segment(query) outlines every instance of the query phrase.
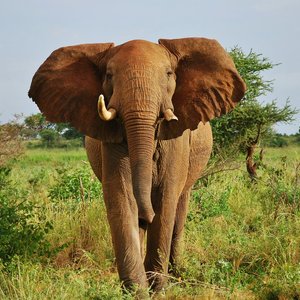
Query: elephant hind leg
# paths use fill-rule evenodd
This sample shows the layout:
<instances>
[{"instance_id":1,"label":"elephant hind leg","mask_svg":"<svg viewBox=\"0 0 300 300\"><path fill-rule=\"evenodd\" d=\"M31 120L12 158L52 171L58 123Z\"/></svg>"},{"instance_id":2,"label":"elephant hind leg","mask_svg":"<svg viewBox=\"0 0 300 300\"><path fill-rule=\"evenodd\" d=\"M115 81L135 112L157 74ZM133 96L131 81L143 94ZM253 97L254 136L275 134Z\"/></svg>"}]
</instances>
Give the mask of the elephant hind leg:
<instances>
[{"instance_id":1,"label":"elephant hind leg","mask_svg":"<svg viewBox=\"0 0 300 300\"><path fill-rule=\"evenodd\" d=\"M191 188L186 191L182 193L179 199L177 206L176 214L173 232L171 245L170 256L169 260L172 272L173 272L175 276L177 272L177 265L176 265L178 258L180 250L180 243L184 230L184 226L186 219L187 216L189 203Z\"/></svg>"}]
</instances>

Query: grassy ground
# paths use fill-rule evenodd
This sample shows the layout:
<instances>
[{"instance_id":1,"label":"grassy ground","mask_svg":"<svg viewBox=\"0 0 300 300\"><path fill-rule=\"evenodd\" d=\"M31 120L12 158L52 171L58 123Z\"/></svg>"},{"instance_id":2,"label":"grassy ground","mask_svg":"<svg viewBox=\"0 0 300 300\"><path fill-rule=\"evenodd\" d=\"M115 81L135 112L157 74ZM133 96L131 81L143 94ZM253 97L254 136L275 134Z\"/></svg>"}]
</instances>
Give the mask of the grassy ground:
<instances>
[{"instance_id":1,"label":"grassy ground","mask_svg":"<svg viewBox=\"0 0 300 300\"><path fill-rule=\"evenodd\" d=\"M179 273L177 277L170 276L169 283L163 294L156 296L157 299L300 299L300 168L300 149L295 147L279 149L266 149L264 164L259 170L259 180L255 183L251 182L243 169L216 174L199 181L193 193L179 265ZM13 166L10 176L11 184L19 190L27 192L26 200L36 204L43 215L42 222L49 222L53 228L46 232L45 238L51 245L50 257L42 256L17 256L7 264L0 267L0 299L131 299L131 295L123 295L118 280L112 247L101 192L101 188L90 169L83 149L73 150L43 150L33 149L27 151Z\"/></svg>"}]
</instances>

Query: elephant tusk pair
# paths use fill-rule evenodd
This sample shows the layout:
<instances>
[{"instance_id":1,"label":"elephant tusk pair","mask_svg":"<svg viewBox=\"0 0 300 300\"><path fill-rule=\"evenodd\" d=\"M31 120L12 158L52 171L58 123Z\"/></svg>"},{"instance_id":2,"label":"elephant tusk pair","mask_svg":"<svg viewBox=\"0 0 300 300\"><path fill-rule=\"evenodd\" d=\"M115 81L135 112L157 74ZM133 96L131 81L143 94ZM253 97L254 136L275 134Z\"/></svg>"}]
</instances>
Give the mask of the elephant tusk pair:
<instances>
[{"instance_id":1,"label":"elephant tusk pair","mask_svg":"<svg viewBox=\"0 0 300 300\"><path fill-rule=\"evenodd\" d=\"M104 96L101 94L98 99L98 113L101 119L105 121L109 121L114 119L116 116L117 112L114 108L110 108L107 110L105 105Z\"/></svg>"},{"instance_id":2,"label":"elephant tusk pair","mask_svg":"<svg viewBox=\"0 0 300 300\"><path fill-rule=\"evenodd\" d=\"M108 111L105 105L104 96L101 94L98 99L98 113L101 119L105 121L109 121L114 119L116 117L117 113L117 111L113 108L109 108ZM175 115L171 109L166 109L164 113L164 116L165 120L169 121L174 120L178 121L178 119Z\"/></svg>"}]
</instances>

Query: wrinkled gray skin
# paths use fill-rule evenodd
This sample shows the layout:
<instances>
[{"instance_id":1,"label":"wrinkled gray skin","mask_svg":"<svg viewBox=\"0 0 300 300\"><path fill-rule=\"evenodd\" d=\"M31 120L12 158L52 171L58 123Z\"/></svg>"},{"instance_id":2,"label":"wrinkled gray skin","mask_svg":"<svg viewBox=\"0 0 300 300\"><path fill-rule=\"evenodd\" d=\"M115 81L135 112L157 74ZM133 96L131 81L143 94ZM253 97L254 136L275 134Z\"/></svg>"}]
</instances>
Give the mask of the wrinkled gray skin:
<instances>
[{"instance_id":1,"label":"wrinkled gray skin","mask_svg":"<svg viewBox=\"0 0 300 300\"><path fill-rule=\"evenodd\" d=\"M155 140L155 132L157 119L161 116L161 107L167 107L173 95L176 83L174 74L167 70L172 70L169 56L163 48L157 45L150 52L144 51L141 56L142 47L130 51L139 51L139 55L131 54L128 62L128 50L125 46L109 60L107 69L110 75L104 84L105 93L110 96L113 89L113 95L108 105L117 109L119 118L123 120L126 129L127 139L120 144L104 143L92 138L86 137L86 148L89 160L96 175L102 183L108 219L110 225L119 274L125 286L129 286L133 283L144 287L148 287L147 273L153 288L159 290L164 282L164 276L154 275L150 272L167 273L169 260L174 265L178 252L178 242L182 234L187 211L191 187L201 174L207 163L211 153L212 145L212 137L210 125L200 123L198 129L193 131L187 130L179 137L168 140ZM151 197L152 206L144 205L145 211L141 213L136 200L141 194L143 198ZM147 229L147 244L144 261L144 236Z\"/></svg>"}]
</instances>

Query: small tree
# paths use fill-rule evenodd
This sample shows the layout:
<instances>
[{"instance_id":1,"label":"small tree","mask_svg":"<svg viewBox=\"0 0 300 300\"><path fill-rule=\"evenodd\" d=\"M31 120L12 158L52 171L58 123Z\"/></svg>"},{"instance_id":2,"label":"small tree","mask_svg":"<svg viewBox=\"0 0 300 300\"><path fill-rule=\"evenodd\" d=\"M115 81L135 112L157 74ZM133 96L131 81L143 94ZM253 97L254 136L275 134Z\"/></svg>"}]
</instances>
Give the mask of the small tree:
<instances>
[{"instance_id":1,"label":"small tree","mask_svg":"<svg viewBox=\"0 0 300 300\"><path fill-rule=\"evenodd\" d=\"M64 138L68 140L77 139L79 139L83 137L83 134L78 131L73 127L69 125L71 124L65 123L58 123L53 125L55 125L55 130Z\"/></svg>"},{"instance_id":2,"label":"small tree","mask_svg":"<svg viewBox=\"0 0 300 300\"><path fill-rule=\"evenodd\" d=\"M276 65L272 63L266 58L251 51L248 55L244 54L241 49L236 47L229 52L232 57L239 72L247 85L247 91L243 100L232 112L220 118L214 119L212 123L215 143L214 154L229 157L236 156L239 152L247 153L246 162L248 171L252 178L256 176L256 165L253 160L253 156L256 145L259 145L260 140L271 134L273 125L279 122L291 122L296 112L287 101L282 109L277 106L276 101L266 104L261 104L258 100L260 96L265 95L273 90L273 81L264 80L261 72L271 69Z\"/></svg>"},{"instance_id":3,"label":"small tree","mask_svg":"<svg viewBox=\"0 0 300 300\"><path fill-rule=\"evenodd\" d=\"M39 134L41 138L43 145L47 147L51 147L55 145L59 138L59 136L58 132L53 129L49 128L47 130L47 128L40 131Z\"/></svg>"},{"instance_id":4,"label":"small tree","mask_svg":"<svg viewBox=\"0 0 300 300\"><path fill-rule=\"evenodd\" d=\"M64 132L62 135L65 139L69 140L74 139L81 139L83 138L83 134L79 132L73 127L68 127Z\"/></svg>"},{"instance_id":5,"label":"small tree","mask_svg":"<svg viewBox=\"0 0 300 300\"><path fill-rule=\"evenodd\" d=\"M22 130L22 136L26 138L36 138L41 137L44 145L53 145L61 136L67 140L83 138L83 134L79 133L75 128L66 123L53 123L46 121L46 118L40 113L36 113L38 114L33 114L25 118L24 123L24 127Z\"/></svg>"},{"instance_id":6,"label":"small tree","mask_svg":"<svg viewBox=\"0 0 300 300\"><path fill-rule=\"evenodd\" d=\"M49 127L49 122L47 122L45 118L41 113L36 113L38 114L33 114L29 116L24 119L24 127L22 131L22 133L23 137L28 138L37 138L39 134L40 131Z\"/></svg>"}]
</instances>

